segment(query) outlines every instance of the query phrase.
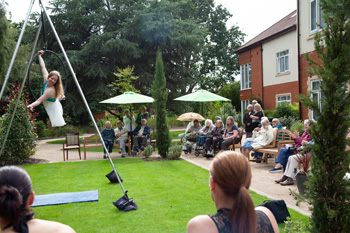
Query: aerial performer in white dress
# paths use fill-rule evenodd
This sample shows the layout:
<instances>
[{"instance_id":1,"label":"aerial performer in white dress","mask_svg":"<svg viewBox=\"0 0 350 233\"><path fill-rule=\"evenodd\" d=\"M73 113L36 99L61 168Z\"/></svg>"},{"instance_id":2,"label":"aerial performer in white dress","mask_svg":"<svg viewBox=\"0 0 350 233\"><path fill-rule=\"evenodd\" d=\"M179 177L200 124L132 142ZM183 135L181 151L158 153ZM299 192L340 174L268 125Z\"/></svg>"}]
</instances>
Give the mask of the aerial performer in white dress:
<instances>
[{"instance_id":1,"label":"aerial performer in white dress","mask_svg":"<svg viewBox=\"0 0 350 233\"><path fill-rule=\"evenodd\" d=\"M42 89L42 93L41 97L26 107L31 111L42 102L49 117L51 122L52 127L57 127L62 126L66 124L63 118L63 110L60 101L65 98L64 91L60 74L58 71L52 71L48 73L43 59L41 56L44 52L42 49L38 57L43 77L44 84Z\"/></svg>"}]
</instances>

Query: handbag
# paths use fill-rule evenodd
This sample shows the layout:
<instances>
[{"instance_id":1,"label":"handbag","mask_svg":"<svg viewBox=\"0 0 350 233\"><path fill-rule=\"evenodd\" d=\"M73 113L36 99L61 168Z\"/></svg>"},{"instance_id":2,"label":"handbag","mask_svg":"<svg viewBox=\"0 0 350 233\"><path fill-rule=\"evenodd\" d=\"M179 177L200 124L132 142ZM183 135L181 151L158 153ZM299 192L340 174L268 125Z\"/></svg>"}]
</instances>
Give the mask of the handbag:
<instances>
[{"instance_id":1,"label":"handbag","mask_svg":"<svg viewBox=\"0 0 350 233\"><path fill-rule=\"evenodd\" d=\"M258 206L262 206L268 208L273 214L275 218L278 223L282 223L285 221L287 221L287 217L290 217L290 214L287 208L286 204L284 200L273 200L269 201L265 201L261 204Z\"/></svg>"}]
</instances>

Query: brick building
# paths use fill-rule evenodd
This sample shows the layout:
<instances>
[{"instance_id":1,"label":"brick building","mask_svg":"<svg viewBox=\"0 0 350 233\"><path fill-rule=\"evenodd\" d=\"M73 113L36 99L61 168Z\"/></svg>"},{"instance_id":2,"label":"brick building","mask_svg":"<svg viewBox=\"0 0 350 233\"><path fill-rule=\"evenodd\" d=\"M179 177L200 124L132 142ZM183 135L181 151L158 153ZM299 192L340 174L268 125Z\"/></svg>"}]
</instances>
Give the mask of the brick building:
<instances>
[{"instance_id":1,"label":"brick building","mask_svg":"<svg viewBox=\"0 0 350 233\"><path fill-rule=\"evenodd\" d=\"M275 108L279 103L284 102L292 103L300 101L295 97L300 94L305 94L310 90L313 98L321 104L320 80L316 75L310 77L307 71L310 67L305 57L306 53L317 61L314 45L314 37L316 33L321 30L324 23L322 19L322 12L319 6L319 0L297 0L297 10L292 12L282 19L236 50L239 56L239 64L241 68L241 89L240 94L242 113L250 102L251 97L258 97L262 102L264 109L270 110ZM311 111L304 106L300 104L300 119L313 119L317 120L317 116Z\"/></svg>"}]
</instances>

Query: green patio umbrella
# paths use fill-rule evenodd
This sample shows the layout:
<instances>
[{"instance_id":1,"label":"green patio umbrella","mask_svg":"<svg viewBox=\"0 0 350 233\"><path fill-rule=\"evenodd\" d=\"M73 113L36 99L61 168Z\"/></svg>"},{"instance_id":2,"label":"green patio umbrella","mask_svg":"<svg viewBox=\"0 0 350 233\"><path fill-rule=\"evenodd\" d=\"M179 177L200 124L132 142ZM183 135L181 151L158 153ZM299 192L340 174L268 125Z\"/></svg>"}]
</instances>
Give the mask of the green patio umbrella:
<instances>
[{"instance_id":1,"label":"green patio umbrella","mask_svg":"<svg viewBox=\"0 0 350 233\"><path fill-rule=\"evenodd\" d=\"M199 91L179 97L173 100L182 101L201 102L206 102L225 101L231 101L228 99L223 97L205 90L197 90Z\"/></svg>"},{"instance_id":2,"label":"green patio umbrella","mask_svg":"<svg viewBox=\"0 0 350 233\"><path fill-rule=\"evenodd\" d=\"M231 101L231 100L205 90L198 90L196 92L179 97L173 100L181 101L200 102L202 102L202 109L201 113L203 114L203 102L207 102L226 101Z\"/></svg>"},{"instance_id":3,"label":"green patio umbrella","mask_svg":"<svg viewBox=\"0 0 350 233\"><path fill-rule=\"evenodd\" d=\"M153 103L154 101L155 100L151 97L140 94L133 92L126 92L122 94L111 98L109 99L104 100L98 103L122 104L126 104L143 103ZM130 130L132 130L131 124L132 126L132 121L130 121ZM133 137L132 132L133 131L128 132L130 133L131 137ZM133 140L131 140L131 146L133 146ZM131 113L131 108L130 111Z\"/></svg>"},{"instance_id":4,"label":"green patio umbrella","mask_svg":"<svg viewBox=\"0 0 350 233\"><path fill-rule=\"evenodd\" d=\"M143 103L150 103L154 102L154 99L151 97L140 94L133 92L126 92L122 94L108 99L104 100L98 103L103 103L120 104L124 104Z\"/></svg>"}]
</instances>

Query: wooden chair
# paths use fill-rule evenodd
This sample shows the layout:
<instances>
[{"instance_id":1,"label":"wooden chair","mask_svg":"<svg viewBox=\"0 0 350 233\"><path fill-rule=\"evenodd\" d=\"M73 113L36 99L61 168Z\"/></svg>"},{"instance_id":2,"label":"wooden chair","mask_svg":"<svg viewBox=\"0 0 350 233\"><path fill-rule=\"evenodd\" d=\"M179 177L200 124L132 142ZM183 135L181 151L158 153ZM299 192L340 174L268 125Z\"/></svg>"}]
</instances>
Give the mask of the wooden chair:
<instances>
[{"instance_id":1,"label":"wooden chair","mask_svg":"<svg viewBox=\"0 0 350 233\"><path fill-rule=\"evenodd\" d=\"M240 148L242 148L242 144L241 141L242 143L243 132L243 128L240 127L239 129L238 127L239 141L238 143L235 143L235 140L232 141L232 145L229 146L228 149L231 150L235 151L235 149Z\"/></svg>"},{"instance_id":2,"label":"wooden chair","mask_svg":"<svg viewBox=\"0 0 350 233\"><path fill-rule=\"evenodd\" d=\"M79 133L74 133L76 134L66 134L66 140L63 144L63 158L65 162L65 151L67 151L67 155L66 157L68 161L68 151L71 150L78 149L79 154L79 158L81 161L81 153L80 146Z\"/></svg>"}]
</instances>

